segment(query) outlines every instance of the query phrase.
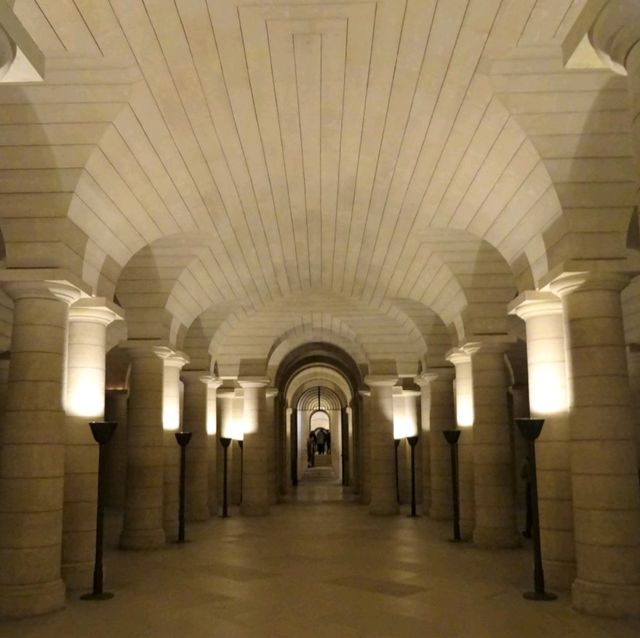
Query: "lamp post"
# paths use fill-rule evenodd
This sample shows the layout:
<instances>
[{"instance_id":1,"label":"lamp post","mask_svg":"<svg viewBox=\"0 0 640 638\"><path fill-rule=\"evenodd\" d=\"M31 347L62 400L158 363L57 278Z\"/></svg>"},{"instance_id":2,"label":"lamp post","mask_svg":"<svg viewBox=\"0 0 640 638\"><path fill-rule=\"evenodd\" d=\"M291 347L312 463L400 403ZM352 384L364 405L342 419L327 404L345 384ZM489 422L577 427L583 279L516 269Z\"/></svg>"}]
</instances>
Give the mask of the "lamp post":
<instances>
[{"instance_id":1,"label":"lamp post","mask_svg":"<svg viewBox=\"0 0 640 638\"><path fill-rule=\"evenodd\" d=\"M452 490L453 526L453 535L452 542L461 542L460 527L459 498L458 456L458 450L457 445L460 434L460 430L443 430L443 434L450 447L451 468Z\"/></svg>"},{"instance_id":2,"label":"lamp post","mask_svg":"<svg viewBox=\"0 0 640 638\"><path fill-rule=\"evenodd\" d=\"M84 600L105 600L113 597L113 593L103 591L103 543L104 511L104 447L111 438L117 426L117 422L89 422L94 439L99 445L98 482L96 525L95 556L93 579L93 591L80 597Z\"/></svg>"},{"instance_id":3,"label":"lamp post","mask_svg":"<svg viewBox=\"0 0 640 638\"><path fill-rule=\"evenodd\" d=\"M192 436L192 432L186 432L183 431L174 433L177 442L180 447L180 467L179 490L179 529L177 543L185 543L185 500L186 466L186 447L190 441Z\"/></svg>"},{"instance_id":4,"label":"lamp post","mask_svg":"<svg viewBox=\"0 0 640 638\"><path fill-rule=\"evenodd\" d=\"M532 522L532 535L534 551L534 591L524 593L523 597L530 600L549 601L558 598L555 594L545 591L544 578L541 551L539 519L536 465L535 448L535 440L539 437L544 423L544 419L526 418L516 418L515 421L520 432L527 442L529 454L529 476L531 488Z\"/></svg>"},{"instance_id":5,"label":"lamp post","mask_svg":"<svg viewBox=\"0 0 640 638\"><path fill-rule=\"evenodd\" d=\"M398 450L400 442L400 439L396 438L394 441L394 446L395 472L396 497L397 504L400 504L400 498L399 475Z\"/></svg>"},{"instance_id":6,"label":"lamp post","mask_svg":"<svg viewBox=\"0 0 640 638\"><path fill-rule=\"evenodd\" d=\"M226 437L220 437L220 442L223 449L223 498L222 517L224 518L228 517L228 498L227 494L228 490L227 486L228 480L228 449L233 439Z\"/></svg>"},{"instance_id":7,"label":"lamp post","mask_svg":"<svg viewBox=\"0 0 640 638\"><path fill-rule=\"evenodd\" d=\"M243 478L244 470L243 472L244 459L243 444L243 440L239 439L237 442L240 449L240 503L242 503L243 497Z\"/></svg>"},{"instance_id":8,"label":"lamp post","mask_svg":"<svg viewBox=\"0 0 640 638\"><path fill-rule=\"evenodd\" d=\"M416 435L407 437L407 440L410 446L411 457L410 455L411 463L411 517L417 517L416 506L415 466L415 448L417 444L419 439L419 435Z\"/></svg>"}]
</instances>

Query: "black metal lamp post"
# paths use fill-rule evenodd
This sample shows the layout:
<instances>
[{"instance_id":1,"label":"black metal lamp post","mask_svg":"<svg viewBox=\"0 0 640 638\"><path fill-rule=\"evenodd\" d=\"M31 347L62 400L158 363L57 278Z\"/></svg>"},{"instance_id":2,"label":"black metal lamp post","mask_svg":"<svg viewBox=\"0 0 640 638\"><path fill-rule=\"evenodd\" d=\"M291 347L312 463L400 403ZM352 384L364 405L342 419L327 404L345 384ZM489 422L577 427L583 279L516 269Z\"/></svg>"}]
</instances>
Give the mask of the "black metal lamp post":
<instances>
[{"instance_id":1,"label":"black metal lamp post","mask_svg":"<svg viewBox=\"0 0 640 638\"><path fill-rule=\"evenodd\" d=\"M239 438L238 443L240 450L240 503L242 503L243 495L243 469L244 459L243 444L243 440Z\"/></svg>"},{"instance_id":2,"label":"black metal lamp post","mask_svg":"<svg viewBox=\"0 0 640 638\"><path fill-rule=\"evenodd\" d=\"M399 474L398 451L400 439L394 439L394 445L395 453L394 451L395 457L394 455L395 463L395 473L396 495L396 500L399 505L400 503L400 497Z\"/></svg>"},{"instance_id":3,"label":"black metal lamp post","mask_svg":"<svg viewBox=\"0 0 640 638\"><path fill-rule=\"evenodd\" d=\"M104 447L111 438L117 426L116 422L105 421L89 423L94 439L99 445L98 482L96 525L95 558L93 577L93 591L80 597L84 600L105 600L113 597L113 593L103 591L103 555L104 511Z\"/></svg>"},{"instance_id":4,"label":"black metal lamp post","mask_svg":"<svg viewBox=\"0 0 640 638\"><path fill-rule=\"evenodd\" d=\"M523 597L530 600L549 601L558 598L555 594L545 591L540 538L539 516L535 448L535 440L539 437L544 423L544 419L522 418L515 418L519 430L527 442L529 450L529 476L531 488L532 522L532 535L534 551L534 591L524 593Z\"/></svg>"},{"instance_id":5,"label":"black metal lamp post","mask_svg":"<svg viewBox=\"0 0 640 638\"><path fill-rule=\"evenodd\" d=\"M416 506L415 463L415 448L419 439L418 435L406 437L410 446L411 460L411 517L417 517Z\"/></svg>"},{"instance_id":6,"label":"black metal lamp post","mask_svg":"<svg viewBox=\"0 0 640 638\"><path fill-rule=\"evenodd\" d=\"M460 430L443 430L443 434L450 447L451 468L452 490L453 526L453 535L452 542L461 542L460 526L459 497L458 447L458 440L460 436Z\"/></svg>"},{"instance_id":7,"label":"black metal lamp post","mask_svg":"<svg viewBox=\"0 0 640 638\"><path fill-rule=\"evenodd\" d=\"M220 437L220 442L223 449L223 498L222 517L224 518L228 517L228 496L227 494L228 490L227 486L228 480L228 449L233 439L226 437Z\"/></svg>"},{"instance_id":8,"label":"black metal lamp post","mask_svg":"<svg viewBox=\"0 0 640 638\"><path fill-rule=\"evenodd\" d=\"M174 433L177 442L180 447L180 467L179 490L179 529L177 543L185 543L185 495L186 473L186 447L190 441L192 436L192 432L186 432L183 431Z\"/></svg>"}]
</instances>

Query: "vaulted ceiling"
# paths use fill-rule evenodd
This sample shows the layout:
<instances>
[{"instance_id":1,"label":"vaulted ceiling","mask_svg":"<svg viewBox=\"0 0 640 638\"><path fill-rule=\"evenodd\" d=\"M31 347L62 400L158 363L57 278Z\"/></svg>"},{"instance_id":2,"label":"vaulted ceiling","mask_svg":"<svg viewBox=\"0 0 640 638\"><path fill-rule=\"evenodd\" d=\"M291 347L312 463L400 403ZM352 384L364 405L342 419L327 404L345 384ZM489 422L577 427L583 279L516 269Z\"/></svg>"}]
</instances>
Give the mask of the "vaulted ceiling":
<instances>
[{"instance_id":1,"label":"vaulted ceiling","mask_svg":"<svg viewBox=\"0 0 640 638\"><path fill-rule=\"evenodd\" d=\"M14 10L46 56L46 80L38 85L0 86L1 202L8 266L59 266L75 271L98 295L115 296L128 312L129 337L151 336L190 346L192 359L202 364L204 347L232 366L233 357L265 357L294 333L348 340L370 360L394 353L406 374L431 347L438 358L452 338L506 330L504 307L520 287L531 285L557 255L566 256L579 223L563 217L563 208L578 209L571 185L583 183L581 170L592 174L607 155L560 145L562 158L544 148L552 122L548 84L561 100L565 85L581 113L627 110L608 96L623 94L625 83L605 71L573 72L563 70L559 47L585 0L75 0L15 0ZM627 230L630 148L617 147L618 173L606 170L603 188L622 183L618 200L608 202L615 233ZM618 118L601 118L600 134L623 138L629 127ZM529 109L517 101L524 91L517 68L529 68ZM595 162L570 165L587 153Z\"/></svg>"}]
</instances>

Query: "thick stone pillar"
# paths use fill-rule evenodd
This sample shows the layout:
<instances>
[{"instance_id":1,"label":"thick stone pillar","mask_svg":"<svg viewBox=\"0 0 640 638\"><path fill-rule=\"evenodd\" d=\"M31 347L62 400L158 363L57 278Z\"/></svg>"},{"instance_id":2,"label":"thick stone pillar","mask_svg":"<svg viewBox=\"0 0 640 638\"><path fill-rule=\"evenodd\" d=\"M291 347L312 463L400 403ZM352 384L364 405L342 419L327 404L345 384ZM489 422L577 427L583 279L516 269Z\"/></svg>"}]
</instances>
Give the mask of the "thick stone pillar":
<instances>
[{"instance_id":1,"label":"thick stone pillar","mask_svg":"<svg viewBox=\"0 0 640 638\"><path fill-rule=\"evenodd\" d=\"M433 368L427 373L415 378L416 382L421 388L422 431L429 431L429 446L423 446L423 456L429 454L429 463L423 465L423 474L427 471L429 476L424 478L424 485L428 487L428 496L425 492L425 510L432 519L443 520L451 519L452 513L451 469L449 447L442 434L443 430L454 428L456 424L453 395L453 387L454 367Z\"/></svg>"},{"instance_id":2,"label":"thick stone pillar","mask_svg":"<svg viewBox=\"0 0 640 638\"><path fill-rule=\"evenodd\" d=\"M200 379L206 386L206 419L207 445L206 472L208 487L208 509L211 516L215 516L218 511L219 500L218 465L222 468L221 457L221 448L219 440L220 434L220 426L218 422L218 414L219 414L217 397L218 389L222 384L222 380L216 376L207 376Z\"/></svg>"},{"instance_id":3,"label":"thick stone pillar","mask_svg":"<svg viewBox=\"0 0 640 638\"><path fill-rule=\"evenodd\" d=\"M118 425L109 444L105 449L105 506L124 508L125 499L127 452L128 390L113 390L107 392L105 398L105 419L116 421Z\"/></svg>"},{"instance_id":4,"label":"thick stone pillar","mask_svg":"<svg viewBox=\"0 0 640 638\"><path fill-rule=\"evenodd\" d=\"M572 590L574 607L582 611L609 616L640 615L640 491L626 359L620 293L630 279L626 275L604 272L566 272L556 277L550 284L551 290L562 298L569 344L573 406L570 419L571 439L571 463L577 574Z\"/></svg>"},{"instance_id":5,"label":"thick stone pillar","mask_svg":"<svg viewBox=\"0 0 640 638\"><path fill-rule=\"evenodd\" d=\"M275 416L277 397L279 392L277 387L269 387L266 391L266 395L267 403L266 407L265 418L267 445L268 479L269 501L271 505L276 504L278 499L277 490L276 465L277 461L277 444Z\"/></svg>"},{"instance_id":6,"label":"thick stone pillar","mask_svg":"<svg viewBox=\"0 0 640 638\"><path fill-rule=\"evenodd\" d=\"M539 513L543 565L547 582L552 587L568 589L575 578L576 572L574 544L571 485L568 374L565 355L566 345L561 299L550 293L540 292L525 292L509 305L510 312L522 318L526 323L529 395L531 417L545 419L541 435L536 443L536 455Z\"/></svg>"},{"instance_id":7,"label":"thick stone pillar","mask_svg":"<svg viewBox=\"0 0 640 638\"><path fill-rule=\"evenodd\" d=\"M127 466L124 517L120 543L122 549L142 550L155 548L164 544L165 536L163 525L163 481L164 473L162 417L163 413L163 373L164 363L161 355L166 354L166 348L154 348L148 345L130 342L122 346L127 348L131 361L129 406L127 426Z\"/></svg>"},{"instance_id":8,"label":"thick stone pillar","mask_svg":"<svg viewBox=\"0 0 640 638\"><path fill-rule=\"evenodd\" d=\"M474 417L474 406L473 398L474 390L472 380L471 355L473 349L461 347L450 350L447 354L447 358L455 367L455 406L456 422L460 431L458 446L459 474L459 501L460 529L462 538L469 541L472 537L475 525L475 485L474 462L474 433L473 429Z\"/></svg>"},{"instance_id":9,"label":"thick stone pillar","mask_svg":"<svg viewBox=\"0 0 640 638\"><path fill-rule=\"evenodd\" d=\"M181 352L172 352L164 356L163 383L163 449L164 467L163 490L163 527L167 537L177 536L179 499L179 473L180 449L175 438L175 434L181 427L181 393L180 372L182 368L190 359Z\"/></svg>"},{"instance_id":10,"label":"thick stone pillar","mask_svg":"<svg viewBox=\"0 0 640 638\"><path fill-rule=\"evenodd\" d=\"M512 446L512 433L507 400L507 373L504 355L507 344L487 341L473 347L474 351L468 348L471 353L474 406L474 468L475 524L473 536L474 543L482 547L501 548L517 547L520 543L520 536L517 529L516 520Z\"/></svg>"},{"instance_id":11,"label":"thick stone pillar","mask_svg":"<svg viewBox=\"0 0 640 638\"><path fill-rule=\"evenodd\" d=\"M365 382L371 389L368 436L370 441L370 486L371 492L369 510L372 515L388 515L397 514L399 510L396 495L393 408L393 400L392 389L397 381L397 376L371 375L365 378Z\"/></svg>"},{"instance_id":12,"label":"thick stone pillar","mask_svg":"<svg viewBox=\"0 0 640 638\"><path fill-rule=\"evenodd\" d=\"M636 437L636 450L638 463L640 467L640 344L633 343L628 345L627 358L630 388L632 395L632 410L634 418Z\"/></svg>"},{"instance_id":13,"label":"thick stone pillar","mask_svg":"<svg viewBox=\"0 0 640 638\"><path fill-rule=\"evenodd\" d=\"M98 447L91 433L88 422L104 420L105 384L106 328L112 321L123 318L118 308L102 297L77 300L69 309L66 395L65 400L65 468L62 558L62 575L68 589L87 589L91 586L95 554L95 532L97 493Z\"/></svg>"},{"instance_id":14,"label":"thick stone pillar","mask_svg":"<svg viewBox=\"0 0 640 638\"><path fill-rule=\"evenodd\" d=\"M270 494L269 483L268 455L271 449L267 413L266 389L270 382L268 378L254 377L246 377L237 379L244 392L244 448L241 513L250 516L263 516L269 513Z\"/></svg>"},{"instance_id":15,"label":"thick stone pillar","mask_svg":"<svg viewBox=\"0 0 640 638\"><path fill-rule=\"evenodd\" d=\"M181 377L184 384L183 415L183 430L192 432L192 437L186 449L185 506L185 518L189 521L203 521L208 519L210 515L209 507L208 454L207 413L207 388L203 381L203 371L191 370L182 372Z\"/></svg>"},{"instance_id":16,"label":"thick stone pillar","mask_svg":"<svg viewBox=\"0 0 640 638\"><path fill-rule=\"evenodd\" d=\"M219 388L216 393L217 412L220 417L217 429L217 437L216 447L219 459L222 459L222 450L220 442L220 437L229 438L233 438L235 434L233 423L234 419L234 411L235 393L232 388ZM221 505L223 501L223 464L221 460L215 467L212 467L210 458L210 473L215 469L216 481L217 504ZM236 446L234 444L228 448L228 467L227 486L228 492L227 496L229 504L233 503L232 494L232 473L233 467L231 461L232 448Z\"/></svg>"},{"instance_id":17,"label":"thick stone pillar","mask_svg":"<svg viewBox=\"0 0 640 638\"><path fill-rule=\"evenodd\" d=\"M5 421L0 436L0 618L13 618L40 614L62 608L65 601L65 590L61 575L62 518L64 481L64 417L62 401L68 306L79 297L79 290L63 282L23 282L5 283L4 290L14 301L14 315Z\"/></svg>"},{"instance_id":18,"label":"thick stone pillar","mask_svg":"<svg viewBox=\"0 0 640 638\"><path fill-rule=\"evenodd\" d=\"M360 447L359 451L360 463L360 502L369 505L371 498L371 479L370 475L371 457L371 439L370 408L371 394L370 390L359 390L358 392L362 408L360 414L359 433Z\"/></svg>"}]
</instances>

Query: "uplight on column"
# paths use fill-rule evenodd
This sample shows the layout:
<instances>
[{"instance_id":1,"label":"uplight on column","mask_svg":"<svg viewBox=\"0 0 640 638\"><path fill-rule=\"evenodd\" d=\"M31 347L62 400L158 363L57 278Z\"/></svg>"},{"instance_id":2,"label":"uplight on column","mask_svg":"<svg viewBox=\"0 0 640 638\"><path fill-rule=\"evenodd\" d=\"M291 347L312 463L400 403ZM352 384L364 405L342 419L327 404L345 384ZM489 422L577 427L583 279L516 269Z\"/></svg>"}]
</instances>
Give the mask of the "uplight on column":
<instances>
[{"instance_id":1,"label":"uplight on column","mask_svg":"<svg viewBox=\"0 0 640 638\"><path fill-rule=\"evenodd\" d=\"M180 428L181 414L180 387L180 371L183 366L189 362L189 358L181 352L172 353L165 357L164 361L163 382L163 429L166 431L176 431Z\"/></svg>"},{"instance_id":2,"label":"uplight on column","mask_svg":"<svg viewBox=\"0 0 640 638\"><path fill-rule=\"evenodd\" d=\"M526 322L529 387L529 397L531 412L539 416L548 416L567 412L569 408L569 396L567 384L567 373L565 359L565 348L564 325L562 319L562 304L559 298L550 293L536 291L524 293L514 300L509 307L509 312L518 316Z\"/></svg>"},{"instance_id":3,"label":"uplight on column","mask_svg":"<svg viewBox=\"0 0 640 638\"><path fill-rule=\"evenodd\" d=\"M475 350L469 345L461 348L457 348L452 350L447 353L447 359L454 364L456 370L455 387L456 420L459 427L471 427L474 422L474 403L472 377L471 355Z\"/></svg>"}]
</instances>

